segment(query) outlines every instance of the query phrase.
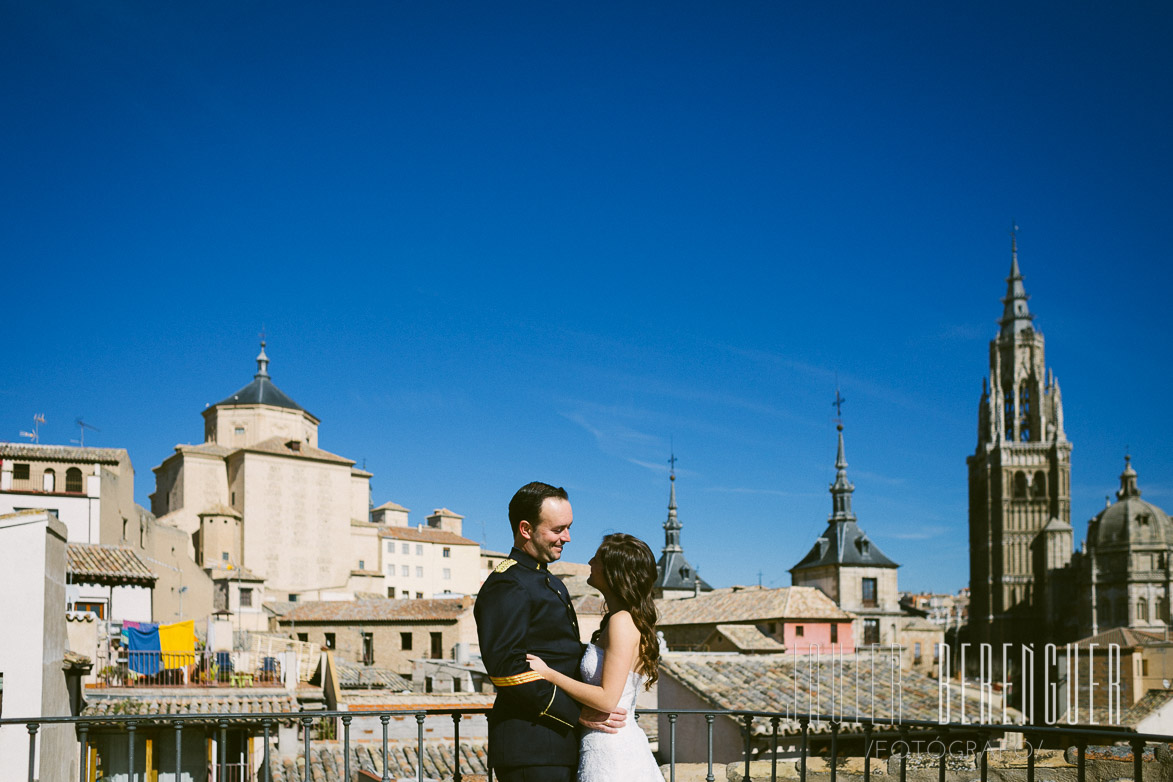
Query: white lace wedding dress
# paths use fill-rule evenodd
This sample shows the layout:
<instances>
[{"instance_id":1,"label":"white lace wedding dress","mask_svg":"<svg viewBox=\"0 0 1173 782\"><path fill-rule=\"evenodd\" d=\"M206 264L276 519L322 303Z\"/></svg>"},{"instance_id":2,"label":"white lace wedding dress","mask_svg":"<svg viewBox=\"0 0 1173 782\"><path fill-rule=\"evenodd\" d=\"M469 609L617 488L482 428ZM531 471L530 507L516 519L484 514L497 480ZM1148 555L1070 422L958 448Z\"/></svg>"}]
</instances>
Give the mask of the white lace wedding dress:
<instances>
[{"instance_id":1,"label":"white lace wedding dress","mask_svg":"<svg viewBox=\"0 0 1173 782\"><path fill-rule=\"evenodd\" d=\"M618 705L627 710L627 720L623 728L614 734L584 729L580 742L580 754L577 781L582 782L665 782L651 752L647 737L635 720L635 707L637 695L645 680L643 676L630 671ZM594 644L588 644L579 667L583 681L595 685L601 685L604 651Z\"/></svg>"}]
</instances>

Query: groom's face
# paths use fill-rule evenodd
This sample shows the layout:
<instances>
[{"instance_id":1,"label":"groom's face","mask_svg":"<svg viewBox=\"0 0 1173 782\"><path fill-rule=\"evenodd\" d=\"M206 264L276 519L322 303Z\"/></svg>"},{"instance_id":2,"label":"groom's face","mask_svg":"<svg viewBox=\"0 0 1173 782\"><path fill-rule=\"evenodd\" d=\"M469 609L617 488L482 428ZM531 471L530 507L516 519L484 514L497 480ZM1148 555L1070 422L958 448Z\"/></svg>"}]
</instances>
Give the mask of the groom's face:
<instances>
[{"instance_id":1,"label":"groom's face","mask_svg":"<svg viewBox=\"0 0 1173 782\"><path fill-rule=\"evenodd\" d=\"M547 497L542 504L539 521L535 526L526 521L521 522L523 537L527 537L526 544L523 549L537 561L547 563L556 561L561 557L563 546L570 541L570 528L573 522L573 515L570 503L559 498Z\"/></svg>"}]
</instances>

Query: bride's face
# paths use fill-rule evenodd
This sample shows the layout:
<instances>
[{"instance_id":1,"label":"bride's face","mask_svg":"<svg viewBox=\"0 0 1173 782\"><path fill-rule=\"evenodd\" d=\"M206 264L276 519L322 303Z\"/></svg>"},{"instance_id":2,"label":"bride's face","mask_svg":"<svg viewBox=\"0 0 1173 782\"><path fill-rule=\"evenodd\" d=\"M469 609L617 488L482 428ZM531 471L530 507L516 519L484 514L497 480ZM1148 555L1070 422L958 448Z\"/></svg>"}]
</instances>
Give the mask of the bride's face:
<instances>
[{"instance_id":1,"label":"bride's face","mask_svg":"<svg viewBox=\"0 0 1173 782\"><path fill-rule=\"evenodd\" d=\"M598 552L588 561L591 569L587 580L587 584L601 591L605 590L607 586L600 559Z\"/></svg>"}]
</instances>

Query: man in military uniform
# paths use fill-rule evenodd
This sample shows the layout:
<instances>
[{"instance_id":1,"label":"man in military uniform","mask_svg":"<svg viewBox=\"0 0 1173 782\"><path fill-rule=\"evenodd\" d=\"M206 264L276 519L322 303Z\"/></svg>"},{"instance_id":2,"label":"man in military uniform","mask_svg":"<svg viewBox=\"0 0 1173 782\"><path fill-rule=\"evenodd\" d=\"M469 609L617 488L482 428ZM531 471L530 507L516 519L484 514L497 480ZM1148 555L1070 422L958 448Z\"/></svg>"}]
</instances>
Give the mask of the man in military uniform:
<instances>
[{"instance_id":1,"label":"man in military uniform","mask_svg":"<svg viewBox=\"0 0 1173 782\"><path fill-rule=\"evenodd\" d=\"M612 732L624 723L624 710L608 715L585 709L557 687L541 678L527 663L526 653L535 654L556 670L577 678L582 651L576 615L563 582L548 571L548 564L560 558L563 545L569 542L573 513L565 490L535 481L519 489L509 504L509 516L515 542L509 557L496 567L481 587L474 609L482 658L498 693L489 720L489 761L502 782L573 782L578 764L578 738L576 728L580 721L591 727Z\"/></svg>"}]
</instances>

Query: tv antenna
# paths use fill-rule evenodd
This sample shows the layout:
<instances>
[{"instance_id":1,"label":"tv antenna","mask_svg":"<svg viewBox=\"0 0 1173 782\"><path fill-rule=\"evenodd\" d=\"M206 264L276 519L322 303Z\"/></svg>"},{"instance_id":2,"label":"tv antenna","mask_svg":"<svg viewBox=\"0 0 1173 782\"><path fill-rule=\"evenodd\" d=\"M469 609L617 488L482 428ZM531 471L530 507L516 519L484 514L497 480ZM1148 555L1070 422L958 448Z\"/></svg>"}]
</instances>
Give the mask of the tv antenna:
<instances>
[{"instance_id":1,"label":"tv antenna","mask_svg":"<svg viewBox=\"0 0 1173 782\"><path fill-rule=\"evenodd\" d=\"M45 423L45 416L42 414L35 414L33 417L34 424L33 431L21 431L19 436L31 438L30 439L32 443L39 443L39 425Z\"/></svg>"},{"instance_id":2,"label":"tv antenna","mask_svg":"<svg viewBox=\"0 0 1173 782\"><path fill-rule=\"evenodd\" d=\"M96 432L101 431L96 427L88 424L81 418L79 417L75 419L75 424L79 427L80 431L79 438L76 442L82 447L84 447L84 435L86 428Z\"/></svg>"}]
</instances>

